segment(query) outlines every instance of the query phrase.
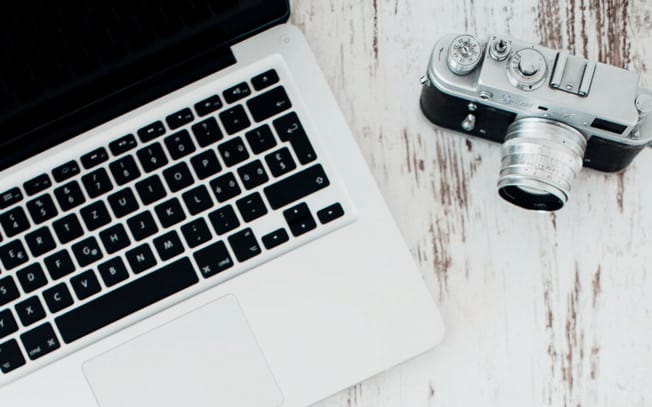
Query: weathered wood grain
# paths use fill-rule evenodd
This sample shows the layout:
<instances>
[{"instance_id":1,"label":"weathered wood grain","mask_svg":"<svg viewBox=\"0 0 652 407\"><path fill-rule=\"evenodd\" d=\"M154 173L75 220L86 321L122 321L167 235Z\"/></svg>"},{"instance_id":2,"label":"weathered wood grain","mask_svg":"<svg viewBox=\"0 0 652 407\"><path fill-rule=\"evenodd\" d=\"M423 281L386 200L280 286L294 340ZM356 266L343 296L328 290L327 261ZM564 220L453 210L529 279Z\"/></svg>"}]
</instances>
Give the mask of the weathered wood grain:
<instances>
[{"instance_id":1,"label":"weathered wood grain","mask_svg":"<svg viewBox=\"0 0 652 407\"><path fill-rule=\"evenodd\" d=\"M447 32L498 33L566 49L599 61L641 71L648 86L652 84L652 4L643 0L463 0L458 2L406 0L335 0L292 1L292 21L305 33L430 289L441 308L447 325L447 336L441 347L321 402L320 406L652 406L652 183L652 152L644 151L624 174L608 175L585 169L576 180L569 204L556 214L530 213L504 203L495 193L500 153L496 144L433 127L419 114L418 101L421 77L435 39Z\"/></svg>"}]
</instances>

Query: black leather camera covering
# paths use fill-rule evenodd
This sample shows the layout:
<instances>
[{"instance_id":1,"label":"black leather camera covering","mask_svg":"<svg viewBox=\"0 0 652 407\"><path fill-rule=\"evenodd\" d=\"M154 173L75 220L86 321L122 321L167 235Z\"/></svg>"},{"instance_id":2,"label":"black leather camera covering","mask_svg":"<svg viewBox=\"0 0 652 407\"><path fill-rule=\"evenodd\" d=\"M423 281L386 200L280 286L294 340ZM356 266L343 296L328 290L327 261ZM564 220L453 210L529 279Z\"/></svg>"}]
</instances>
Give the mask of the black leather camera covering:
<instances>
[{"instance_id":1,"label":"black leather camera covering","mask_svg":"<svg viewBox=\"0 0 652 407\"><path fill-rule=\"evenodd\" d=\"M502 143L506 134L508 126L515 120L516 114L477 103L477 109L472 112L468 110L469 101L464 99L455 97L442 92L432 84L423 85L420 101L421 108L425 116L432 122L440 126L496 142ZM618 172L624 170L645 146L632 146L597 137L589 137L584 158L584 166L590 168L606 172ZM476 123L474 129L470 131L466 131L461 127L461 123L470 112L476 116Z\"/></svg>"}]
</instances>

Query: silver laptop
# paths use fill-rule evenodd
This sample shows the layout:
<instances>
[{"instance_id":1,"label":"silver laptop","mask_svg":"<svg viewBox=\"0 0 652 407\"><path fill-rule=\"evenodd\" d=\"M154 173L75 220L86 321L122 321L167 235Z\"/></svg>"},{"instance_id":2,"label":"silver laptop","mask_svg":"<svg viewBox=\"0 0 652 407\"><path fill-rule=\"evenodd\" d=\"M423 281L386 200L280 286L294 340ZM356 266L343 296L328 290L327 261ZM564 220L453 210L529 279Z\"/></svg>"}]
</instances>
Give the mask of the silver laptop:
<instances>
[{"instance_id":1,"label":"silver laptop","mask_svg":"<svg viewBox=\"0 0 652 407\"><path fill-rule=\"evenodd\" d=\"M442 321L302 34L288 23L289 4L281 0L196 1L189 2L117 3L93 6L54 2L24 2L7 11L1 28L4 50L0 94L0 406L301 406L311 404L435 346L443 335Z\"/></svg>"}]
</instances>

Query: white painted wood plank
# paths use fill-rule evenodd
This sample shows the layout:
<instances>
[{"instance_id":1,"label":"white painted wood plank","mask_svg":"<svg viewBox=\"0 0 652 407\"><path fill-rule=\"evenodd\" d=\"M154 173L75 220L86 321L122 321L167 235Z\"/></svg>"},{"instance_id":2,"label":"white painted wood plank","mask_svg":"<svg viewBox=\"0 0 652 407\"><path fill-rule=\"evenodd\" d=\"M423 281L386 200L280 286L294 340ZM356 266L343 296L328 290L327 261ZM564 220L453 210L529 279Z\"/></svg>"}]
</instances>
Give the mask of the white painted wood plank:
<instances>
[{"instance_id":1,"label":"white painted wood plank","mask_svg":"<svg viewBox=\"0 0 652 407\"><path fill-rule=\"evenodd\" d=\"M444 313L448 336L438 349L321 402L320 406L527 406L531 405L634 406L652 405L652 279L650 275L652 228L652 151L644 151L624 174L612 176L585 169L576 180L569 205L555 215L526 212L501 201L495 187L499 165L499 145L433 127L421 115L418 106L419 82L435 39L447 32L469 32L481 35L496 32L567 49L598 60L641 71L648 86L652 86L652 3L639 0L508 1L466 0L455 2L416 0L368 1L294 0L292 21L304 31L332 88L431 291Z\"/></svg>"}]
</instances>

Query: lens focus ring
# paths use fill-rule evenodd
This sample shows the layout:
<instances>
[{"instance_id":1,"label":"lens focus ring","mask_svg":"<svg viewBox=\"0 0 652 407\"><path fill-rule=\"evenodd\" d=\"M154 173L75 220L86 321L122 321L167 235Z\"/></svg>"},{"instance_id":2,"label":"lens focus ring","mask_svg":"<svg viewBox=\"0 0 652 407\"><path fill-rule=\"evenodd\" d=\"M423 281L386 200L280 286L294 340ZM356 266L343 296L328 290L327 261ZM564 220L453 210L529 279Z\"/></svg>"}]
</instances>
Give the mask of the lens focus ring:
<instances>
[{"instance_id":1,"label":"lens focus ring","mask_svg":"<svg viewBox=\"0 0 652 407\"><path fill-rule=\"evenodd\" d=\"M502 165L498 185L500 195L507 200L526 209L545 210L549 211L559 209L567 202L573 180L582 167L584 154L586 147L586 139L579 131L567 125L552 120L540 118L524 118L517 120L509 126L502 150Z\"/></svg>"}]
</instances>

